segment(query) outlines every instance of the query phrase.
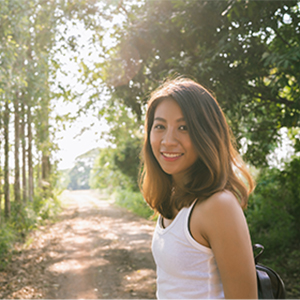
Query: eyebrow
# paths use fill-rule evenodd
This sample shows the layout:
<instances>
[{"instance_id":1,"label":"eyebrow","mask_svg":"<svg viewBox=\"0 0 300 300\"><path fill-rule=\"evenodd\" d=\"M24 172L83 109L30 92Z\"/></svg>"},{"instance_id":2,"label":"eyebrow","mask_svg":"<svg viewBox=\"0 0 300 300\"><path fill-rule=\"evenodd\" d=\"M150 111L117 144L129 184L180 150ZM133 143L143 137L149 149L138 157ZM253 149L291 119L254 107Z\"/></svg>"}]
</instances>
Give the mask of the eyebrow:
<instances>
[{"instance_id":1,"label":"eyebrow","mask_svg":"<svg viewBox=\"0 0 300 300\"><path fill-rule=\"evenodd\" d=\"M159 117L157 117L153 119L155 120L153 121L157 121L166 122L164 123L168 122L163 118ZM185 121L184 117L180 118L175 121L178 123L184 121Z\"/></svg>"}]
</instances>

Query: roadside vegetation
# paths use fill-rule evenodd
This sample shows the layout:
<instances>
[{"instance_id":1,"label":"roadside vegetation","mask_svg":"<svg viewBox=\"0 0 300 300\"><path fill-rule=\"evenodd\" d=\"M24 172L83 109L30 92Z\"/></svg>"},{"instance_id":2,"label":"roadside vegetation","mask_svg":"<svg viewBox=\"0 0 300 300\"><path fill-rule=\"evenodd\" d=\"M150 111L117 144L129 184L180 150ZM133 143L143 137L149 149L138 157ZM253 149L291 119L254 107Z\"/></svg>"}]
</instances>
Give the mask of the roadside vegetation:
<instances>
[{"instance_id":1,"label":"roadside vegetation","mask_svg":"<svg viewBox=\"0 0 300 300\"><path fill-rule=\"evenodd\" d=\"M55 221L56 217L61 210L61 204L59 198L60 191L56 190L51 192L39 188L35 190L35 195L32 202L26 203L17 203L13 200L11 203L10 217L1 224L0 231L0 255L1 259L0 264L0 270L5 269L6 265L10 260L11 255L14 253L14 246L16 243L21 244L26 243L27 239L28 233L47 223Z\"/></svg>"}]
</instances>

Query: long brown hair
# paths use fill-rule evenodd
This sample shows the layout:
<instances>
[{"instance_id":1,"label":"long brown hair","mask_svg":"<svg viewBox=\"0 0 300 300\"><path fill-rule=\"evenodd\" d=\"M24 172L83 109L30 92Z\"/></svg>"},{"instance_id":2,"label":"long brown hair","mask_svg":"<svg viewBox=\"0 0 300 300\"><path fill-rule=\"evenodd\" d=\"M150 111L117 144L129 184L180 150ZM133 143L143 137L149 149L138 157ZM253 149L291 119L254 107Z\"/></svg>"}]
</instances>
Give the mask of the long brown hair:
<instances>
[{"instance_id":1,"label":"long brown hair","mask_svg":"<svg viewBox=\"0 0 300 300\"><path fill-rule=\"evenodd\" d=\"M226 189L231 191L237 198L244 209L247 205L248 197L255 185L244 163L235 148L232 135L223 113L215 98L201 85L189 79L181 78L167 81L151 95L148 105L145 122L145 132L144 145L142 151L142 166L140 176L140 188L147 203L157 212L167 218L173 218L173 208L179 210L183 207L188 206L197 198L203 201L215 193ZM173 98L181 108L192 142L198 154L198 159L186 173L182 184L173 187L172 177L162 170L153 153L150 142L150 134L153 124L156 107L166 98Z\"/></svg>"}]
</instances>

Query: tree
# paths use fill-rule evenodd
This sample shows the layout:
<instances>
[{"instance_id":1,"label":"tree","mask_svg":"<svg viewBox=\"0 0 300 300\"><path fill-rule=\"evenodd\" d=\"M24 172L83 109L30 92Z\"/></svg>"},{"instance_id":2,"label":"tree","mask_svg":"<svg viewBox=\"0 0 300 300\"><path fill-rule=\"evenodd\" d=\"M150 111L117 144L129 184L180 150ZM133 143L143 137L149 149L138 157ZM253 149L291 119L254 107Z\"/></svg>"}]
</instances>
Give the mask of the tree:
<instances>
[{"instance_id":1,"label":"tree","mask_svg":"<svg viewBox=\"0 0 300 300\"><path fill-rule=\"evenodd\" d=\"M3 186L2 187L3 180L3 174L1 154L0 156L0 225L2 222L2 204ZM0 154L2 150L2 146L3 126L3 105L1 101L0 102ZM0 96L1 98L1 94L0 92Z\"/></svg>"},{"instance_id":2,"label":"tree","mask_svg":"<svg viewBox=\"0 0 300 300\"><path fill-rule=\"evenodd\" d=\"M75 165L69 172L69 177L70 181L68 185L68 188L73 190L84 189L88 189L90 188L89 181L90 176L90 172L94 164L94 162L99 153L99 149L96 148L89 151L77 157L76 156L76 161Z\"/></svg>"},{"instance_id":3,"label":"tree","mask_svg":"<svg viewBox=\"0 0 300 300\"><path fill-rule=\"evenodd\" d=\"M22 175L23 203L27 197L26 181L28 178L28 198L33 202L34 194L34 184L35 178L34 169L35 157L39 155L35 150L43 152L42 159L43 178L48 180L50 176L50 152L53 147L49 135L49 125L50 103L52 95L49 87L51 82L49 67L51 60L57 25L57 21L62 18L58 11L60 5L65 2L50 1L46 2L38 0L29 2L24 0L3 0L1 4L0 21L1 27L0 36L1 40L0 51L0 90L1 100L5 104L3 122L5 142L4 148L5 158L4 164L5 182L6 215L9 215L9 159L9 150L11 130L14 134L14 153L15 163L13 168L14 178L14 201L20 203L21 194L20 187L20 150L22 145ZM14 116L14 131L8 124L13 112ZM28 135L24 135L26 126ZM26 168L29 172L26 177Z\"/></svg>"},{"instance_id":4,"label":"tree","mask_svg":"<svg viewBox=\"0 0 300 300\"><path fill-rule=\"evenodd\" d=\"M244 157L255 166L267 165L266 155L274 148L278 138L278 130L284 126L290 128L299 125L300 106L299 95L299 33L300 9L297 1L266 1L262 2L250 1L192 1L169 0L165 1L146 1L141 5L127 6L121 1L126 22L116 27L117 44L110 49L110 57L103 65L103 81L108 84L113 100L118 99L127 106L141 119L143 108L150 92L167 76L186 75L195 79L214 92L226 115L240 147L242 138L247 137L247 150Z\"/></svg>"},{"instance_id":5,"label":"tree","mask_svg":"<svg viewBox=\"0 0 300 300\"><path fill-rule=\"evenodd\" d=\"M32 122L31 107L32 106L28 105L27 110L27 118L28 138L28 147L27 151L28 155L28 194L29 201L33 202L34 192L33 172L33 168L32 149Z\"/></svg>"},{"instance_id":6,"label":"tree","mask_svg":"<svg viewBox=\"0 0 300 300\"><path fill-rule=\"evenodd\" d=\"M26 141L25 134L26 122L25 103L25 98L24 98L21 104L21 127L20 131L21 135L22 158L22 200L24 204L27 202L27 185L26 166Z\"/></svg>"},{"instance_id":7,"label":"tree","mask_svg":"<svg viewBox=\"0 0 300 300\"><path fill-rule=\"evenodd\" d=\"M5 207L5 218L8 219L10 215L10 199L9 180L10 180L9 175L9 115L10 111L9 108L9 101L5 100L4 122L3 121L4 129L4 144L5 142L4 149L5 147L4 154L5 159L4 170L4 187Z\"/></svg>"},{"instance_id":8,"label":"tree","mask_svg":"<svg viewBox=\"0 0 300 300\"><path fill-rule=\"evenodd\" d=\"M14 100L14 122L15 142L14 152L15 156L15 162L14 171L15 169L14 176L14 193L15 201L19 204L21 200L20 191L20 169L19 156L20 132L20 121L19 100L19 96L18 94L14 95L16 96Z\"/></svg>"},{"instance_id":9,"label":"tree","mask_svg":"<svg viewBox=\"0 0 300 300\"><path fill-rule=\"evenodd\" d=\"M105 189L111 192L115 190L116 188L125 190L125 189L129 190L132 189L132 179L124 174L116 165L115 158L119 150L118 148L106 147L108 148L101 149L99 154L96 159L92 169L90 173L89 184L91 188L96 189Z\"/></svg>"},{"instance_id":10,"label":"tree","mask_svg":"<svg viewBox=\"0 0 300 300\"><path fill-rule=\"evenodd\" d=\"M108 141L115 146L116 150L112 152L111 156L113 160L112 167L122 173L122 181L127 182L127 188L135 191L139 190L138 183L138 176L140 161L140 154L142 146L141 121L136 115L132 113L131 109L129 108L117 99L115 99L107 109L107 115L106 119L110 126L110 137Z\"/></svg>"}]
</instances>

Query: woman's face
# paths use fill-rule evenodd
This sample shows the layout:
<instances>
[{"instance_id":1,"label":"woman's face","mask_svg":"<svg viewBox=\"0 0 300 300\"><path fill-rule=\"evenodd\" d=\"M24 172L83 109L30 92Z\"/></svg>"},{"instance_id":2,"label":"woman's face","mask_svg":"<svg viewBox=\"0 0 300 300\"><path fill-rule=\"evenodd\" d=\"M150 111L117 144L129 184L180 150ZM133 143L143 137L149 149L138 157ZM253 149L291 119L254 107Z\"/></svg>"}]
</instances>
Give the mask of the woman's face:
<instances>
[{"instance_id":1,"label":"woman's face","mask_svg":"<svg viewBox=\"0 0 300 300\"><path fill-rule=\"evenodd\" d=\"M167 98L160 103L157 107L154 114L154 121L150 133L150 142L153 153L161 167L167 174L171 175L175 181L180 179L190 167L194 164L198 157L196 150L193 145L180 106L171 98Z\"/></svg>"}]
</instances>

